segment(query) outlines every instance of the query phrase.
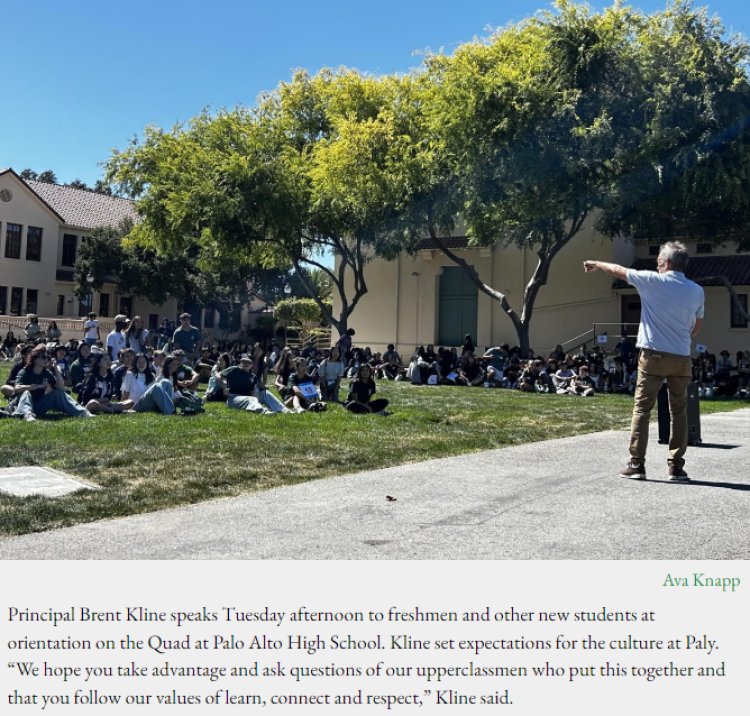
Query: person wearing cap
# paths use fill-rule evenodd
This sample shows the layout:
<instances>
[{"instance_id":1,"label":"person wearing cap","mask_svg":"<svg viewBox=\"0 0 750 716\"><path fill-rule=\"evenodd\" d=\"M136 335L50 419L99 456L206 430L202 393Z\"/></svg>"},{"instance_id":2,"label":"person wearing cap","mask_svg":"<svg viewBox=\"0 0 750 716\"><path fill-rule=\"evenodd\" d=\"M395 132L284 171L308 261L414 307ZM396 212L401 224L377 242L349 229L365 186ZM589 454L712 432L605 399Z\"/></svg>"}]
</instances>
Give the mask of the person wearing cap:
<instances>
[{"instance_id":1,"label":"person wearing cap","mask_svg":"<svg viewBox=\"0 0 750 716\"><path fill-rule=\"evenodd\" d=\"M191 325L191 315L187 312L180 314L180 325L174 332L172 339L172 345L173 349L182 349L188 362L193 365L199 356L199 348L201 343L202 337L199 329Z\"/></svg>"},{"instance_id":2,"label":"person wearing cap","mask_svg":"<svg viewBox=\"0 0 750 716\"><path fill-rule=\"evenodd\" d=\"M94 312L89 312L83 327L83 336L86 343L90 345L96 344L101 338L99 324L97 320L97 314Z\"/></svg>"},{"instance_id":3,"label":"person wearing cap","mask_svg":"<svg viewBox=\"0 0 750 716\"><path fill-rule=\"evenodd\" d=\"M276 411L268 406L261 393L269 393L264 389L259 391L258 378L253 372L253 358L247 354L240 356L238 364L229 367L219 373L217 377L227 397L227 407L268 416L272 413L290 412L271 395L264 396L273 399L278 404Z\"/></svg>"},{"instance_id":4,"label":"person wearing cap","mask_svg":"<svg viewBox=\"0 0 750 716\"><path fill-rule=\"evenodd\" d=\"M107 352L109 353L110 359L114 360L118 358L121 350L125 348L127 344L127 340L124 332L129 322L127 316L119 314L114 317L115 326L113 330L108 334L106 342Z\"/></svg>"}]
</instances>

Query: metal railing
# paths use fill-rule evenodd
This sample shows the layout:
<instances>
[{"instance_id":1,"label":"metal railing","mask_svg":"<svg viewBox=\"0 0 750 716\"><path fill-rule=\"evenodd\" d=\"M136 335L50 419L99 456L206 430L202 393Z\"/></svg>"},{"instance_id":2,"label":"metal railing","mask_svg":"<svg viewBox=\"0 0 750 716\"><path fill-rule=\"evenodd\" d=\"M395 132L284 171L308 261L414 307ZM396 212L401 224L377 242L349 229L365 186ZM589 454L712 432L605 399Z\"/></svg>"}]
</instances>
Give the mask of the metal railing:
<instances>
[{"instance_id":1,"label":"metal railing","mask_svg":"<svg viewBox=\"0 0 750 716\"><path fill-rule=\"evenodd\" d=\"M61 332L63 339L75 338L80 340L83 335L83 325L87 318L85 317L77 319L68 317L40 317L38 322L42 332L46 332L47 327L54 321ZM0 333L3 338L8 330L12 330L18 339L23 338L25 326L28 322L26 316L14 316L0 315ZM114 320L107 318L97 318L102 336L114 329Z\"/></svg>"},{"instance_id":2,"label":"metal railing","mask_svg":"<svg viewBox=\"0 0 750 716\"><path fill-rule=\"evenodd\" d=\"M620 340L623 334L630 338L634 338L637 334L638 323L622 322L594 322L591 328L580 334L565 341L560 344L566 354L571 353L590 343L598 344L604 349L612 342L612 347Z\"/></svg>"}]
</instances>

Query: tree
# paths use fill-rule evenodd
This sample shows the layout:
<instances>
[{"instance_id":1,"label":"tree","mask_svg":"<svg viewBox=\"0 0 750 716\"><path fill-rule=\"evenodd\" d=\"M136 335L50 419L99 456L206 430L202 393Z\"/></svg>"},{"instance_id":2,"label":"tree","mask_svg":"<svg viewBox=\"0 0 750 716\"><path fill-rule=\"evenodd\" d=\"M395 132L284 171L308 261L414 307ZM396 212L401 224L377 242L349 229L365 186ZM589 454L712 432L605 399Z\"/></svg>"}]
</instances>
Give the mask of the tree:
<instances>
[{"instance_id":1,"label":"tree","mask_svg":"<svg viewBox=\"0 0 750 716\"><path fill-rule=\"evenodd\" d=\"M643 192L630 192L642 173L658 165L670 138L676 151L687 144L678 137L695 135L677 121L683 116L670 96L680 94L680 82L670 85L671 67L655 48L668 47L671 61L698 64L717 86L735 87L736 92L714 93L706 77L696 84L694 95L704 91L721 106L720 115L726 118L747 116L747 111L737 114L747 84L740 60L746 54L736 45L719 52L718 37L705 29L705 18L682 3L663 15L685 16L679 21L649 18L617 5L596 15L584 7L560 1L556 13L546 13L506 29L489 40L465 44L451 56L429 57L424 76L415 80L413 140L406 163L412 173L411 187L394 230L407 238L401 245L414 252L426 232L445 255L466 271L478 288L498 302L515 327L521 348L527 350L535 300L548 279L551 264L562 248L575 239L585 221L601 213L599 228L610 233L627 225L614 217L635 217L626 208L650 200ZM460 254L450 249L441 237L455 229L459 215L467 222L470 246L517 246L533 249L538 263L525 289L520 313L502 292L487 284ZM691 166L712 164L716 142L707 137ZM734 171L724 181L739 190L744 170ZM727 190L707 203L724 205L733 193ZM643 110L656 101L658 116ZM715 54L722 54L723 62L707 62ZM694 38L711 39L704 47ZM675 151L675 164L685 163Z\"/></svg>"},{"instance_id":2,"label":"tree","mask_svg":"<svg viewBox=\"0 0 750 716\"><path fill-rule=\"evenodd\" d=\"M323 316L318 305L314 300L307 298L293 298L283 300L276 304L274 308L274 317L278 320L285 322L287 324L292 323L300 326L302 330L302 338L304 339L314 334L315 330L320 327Z\"/></svg>"},{"instance_id":3,"label":"tree","mask_svg":"<svg viewBox=\"0 0 750 716\"><path fill-rule=\"evenodd\" d=\"M193 242L204 255L231 257L268 269L291 267L328 322L344 334L349 316L367 290L363 268L374 255L379 236L378 228L397 198L384 151L393 131L390 111L393 81L379 81L344 70L337 72L325 71L314 77L301 72L263 100L255 110L238 109L211 116L206 113L169 132L147 127L144 140L111 157L107 178L135 199L143 222L134 228L128 239L159 252L178 252ZM325 274L339 299L341 309L335 317L316 278ZM339 257L335 269L327 264L330 253Z\"/></svg>"},{"instance_id":4,"label":"tree","mask_svg":"<svg viewBox=\"0 0 750 716\"><path fill-rule=\"evenodd\" d=\"M254 268L241 263L222 262L218 259L211 264L202 259L197 247L193 246L178 254L159 253L148 247L136 244L128 244L123 239L133 231L132 223L125 221L117 228L99 227L82 241L75 271L76 293L80 298L93 290L100 290L105 282L115 282L122 293L131 293L142 296L156 304L161 304L171 295L185 306L211 306L219 311L221 319L235 310L236 303L242 306L248 302Z\"/></svg>"},{"instance_id":5,"label":"tree","mask_svg":"<svg viewBox=\"0 0 750 716\"><path fill-rule=\"evenodd\" d=\"M631 171L620 177L600 219L600 228L610 234L621 232L637 238L695 238L707 242L736 241L740 250L750 248L750 137L750 127L745 119L750 111L750 86L747 73L750 52L747 43L737 38L726 39L719 19L709 18L705 9L695 10L689 2L678 2L665 11L649 18L637 39L639 67L649 97L643 106L643 135L640 160Z\"/></svg>"},{"instance_id":6,"label":"tree","mask_svg":"<svg viewBox=\"0 0 750 716\"><path fill-rule=\"evenodd\" d=\"M45 183L57 183L57 178L54 172L49 169L39 173L38 173L28 167L20 172L19 176L26 181L37 181Z\"/></svg>"},{"instance_id":7,"label":"tree","mask_svg":"<svg viewBox=\"0 0 750 716\"><path fill-rule=\"evenodd\" d=\"M498 302L515 327L522 350L528 349L530 324L536 297L546 283L554 256L577 236L616 174L626 165L637 141L628 40L634 28L631 12L616 6L597 16L569 3L559 3L557 14L547 13L504 30L486 42L478 41L461 46L452 57L436 56L428 60L425 79L417 91L417 111L425 117L417 126L417 143L423 147L412 190L403 215L408 246L413 252L426 231L444 254L464 269L479 289ZM512 307L506 295L486 283L469 263L447 245L442 236L453 231L460 216L468 224L469 246L517 246L530 248L537 254L537 266L526 287L520 313Z\"/></svg>"},{"instance_id":8,"label":"tree","mask_svg":"<svg viewBox=\"0 0 750 716\"><path fill-rule=\"evenodd\" d=\"M52 170L46 170L38 174L37 179L38 181L44 183L57 184L57 178L55 174Z\"/></svg>"}]
</instances>

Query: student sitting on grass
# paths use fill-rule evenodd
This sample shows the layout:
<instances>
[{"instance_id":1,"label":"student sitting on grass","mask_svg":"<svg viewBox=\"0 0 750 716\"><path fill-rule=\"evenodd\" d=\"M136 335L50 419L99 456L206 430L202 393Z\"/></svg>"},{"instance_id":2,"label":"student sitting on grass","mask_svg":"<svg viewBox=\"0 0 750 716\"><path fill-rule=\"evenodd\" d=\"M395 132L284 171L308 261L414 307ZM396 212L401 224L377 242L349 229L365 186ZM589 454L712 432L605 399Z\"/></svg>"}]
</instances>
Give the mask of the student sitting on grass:
<instances>
[{"instance_id":1,"label":"student sitting on grass","mask_svg":"<svg viewBox=\"0 0 750 716\"><path fill-rule=\"evenodd\" d=\"M149 387L154 381L155 377L153 372L146 357L142 352L136 355L132 366L124 376L121 387L121 397L122 401L131 401L135 403L139 400Z\"/></svg>"},{"instance_id":2,"label":"student sitting on grass","mask_svg":"<svg viewBox=\"0 0 750 716\"><path fill-rule=\"evenodd\" d=\"M125 376L132 368L135 358L135 352L130 348L125 348L120 351L118 358L118 362L114 364L112 369L114 390L113 397L119 400L121 393L121 387Z\"/></svg>"},{"instance_id":3,"label":"student sitting on grass","mask_svg":"<svg viewBox=\"0 0 750 716\"><path fill-rule=\"evenodd\" d=\"M15 337L13 330L8 330L0 348L0 353L8 360L14 360L16 346L18 345L18 341Z\"/></svg>"},{"instance_id":4,"label":"student sitting on grass","mask_svg":"<svg viewBox=\"0 0 750 716\"><path fill-rule=\"evenodd\" d=\"M204 397L207 402L224 402L227 398L224 387L220 378L220 373L228 368L232 365L232 360L229 353L223 353L218 358L211 370L207 388Z\"/></svg>"},{"instance_id":5,"label":"student sitting on grass","mask_svg":"<svg viewBox=\"0 0 750 716\"><path fill-rule=\"evenodd\" d=\"M576 373L573 367L574 363L572 356L568 355L560 366L551 376L552 382L556 393L562 395L567 394L572 381L576 377Z\"/></svg>"},{"instance_id":6,"label":"student sitting on grass","mask_svg":"<svg viewBox=\"0 0 750 716\"><path fill-rule=\"evenodd\" d=\"M80 394L86 376L89 372L91 368L91 346L87 343L80 343L76 352L76 358L71 365L70 372L71 383L76 394Z\"/></svg>"},{"instance_id":7,"label":"student sitting on grass","mask_svg":"<svg viewBox=\"0 0 750 716\"><path fill-rule=\"evenodd\" d=\"M185 364L186 356L185 351L178 349L171 354L174 359L174 370L177 382L177 387L183 392L187 391L191 392L196 389L199 381L199 374L189 366Z\"/></svg>"},{"instance_id":8,"label":"student sitting on grass","mask_svg":"<svg viewBox=\"0 0 750 716\"><path fill-rule=\"evenodd\" d=\"M264 347L260 342L257 342L253 345L251 355L253 362L252 372L257 377L259 385L265 386L268 378L268 366L266 358L266 351Z\"/></svg>"},{"instance_id":9,"label":"student sitting on grass","mask_svg":"<svg viewBox=\"0 0 750 716\"><path fill-rule=\"evenodd\" d=\"M287 401L292 395L291 389L288 385L289 379L294 371L294 357L289 347L284 347L281 352L274 366L275 379L274 386L278 391L283 401Z\"/></svg>"},{"instance_id":10,"label":"student sitting on grass","mask_svg":"<svg viewBox=\"0 0 750 716\"><path fill-rule=\"evenodd\" d=\"M80 397L81 402L92 414L103 413L122 413L133 408L133 401L115 402L115 379L111 367L111 359L107 353L97 353L94 358L91 369L84 382Z\"/></svg>"},{"instance_id":11,"label":"student sitting on grass","mask_svg":"<svg viewBox=\"0 0 750 716\"><path fill-rule=\"evenodd\" d=\"M339 402L339 393L341 380L345 372L345 368L340 355L340 349L335 344L330 350L330 355L322 360L318 368L318 375L320 382L320 387L323 401L328 401Z\"/></svg>"},{"instance_id":12,"label":"student sitting on grass","mask_svg":"<svg viewBox=\"0 0 750 716\"><path fill-rule=\"evenodd\" d=\"M365 363L360 366L356 377L350 387L350 392L345 406L348 411L355 413L374 413L385 414L385 409L390 402L385 398L371 400L372 396L376 393L376 384L372 377L372 371L369 365Z\"/></svg>"},{"instance_id":13,"label":"student sitting on grass","mask_svg":"<svg viewBox=\"0 0 750 716\"><path fill-rule=\"evenodd\" d=\"M298 356L294 361L295 372L290 375L288 386L291 390L291 395L285 402L286 407L293 409L296 413L301 413L308 410L319 411L325 410L325 404L319 400L318 392L313 379L308 373L306 360Z\"/></svg>"},{"instance_id":14,"label":"student sitting on grass","mask_svg":"<svg viewBox=\"0 0 750 716\"><path fill-rule=\"evenodd\" d=\"M455 383L462 385L472 387L482 386L485 381L485 372L476 359L472 352L467 352L462 359L458 372L459 376Z\"/></svg>"},{"instance_id":15,"label":"student sitting on grass","mask_svg":"<svg viewBox=\"0 0 750 716\"><path fill-rule=\"evenodd\" d=\"M15 386L19 373L26 367L28 360L28 356L34 346L30 343L25 343L18 346L14 362L11 367L6 383L0 389L1 394L10 401L15 395Z\"/></svg>"},{"instance_id":16,"label":"student sitting on grass","mask_svg":"<svg viewBox=\"0 0 750 716\"><path fill-rule=\"evenodd\" d=\"M56 410L70 416L81 417L93 417L92 413L74 400L64 390L64 383L61 375L45 346L40 343L29 354L26 367L19 372L14 390L15 394L19 396L18 402L12 415L30 421L43 416L50 410Z\"/></svg>"},{"instance_id":17,"label":"student sitting on grass","mask_svg":"<svg viewBox=\"0 0 750 716\"><path fill-rule=\"evenodd\" d=\"M135 403L134 409L138 412L160 412L166 415L173 415L176 411L175 401L181 396L176 389L177 378L175 373L179 363L171 356L167 356L164 361L161 371L161 377L155 378L143 394Z\"/></svg>"},{"instance_id":18,"label":"student sitting on grass","mask_svg":"<svg viewBox=\"0 0 750 716\"><path fill-rule=\"evenodd\" d=\"M30 342L35 343L45 338L39 323L39 317L35 314L27 314L27 323L25 326L24 331L26 340Z\"/></svg>"},{"instance_id":19,"label":"student sitting on grass","mask_svg":"<svg viewBox=\"0 0 750 716\"><path fill-rule=\"evenodd\" d=\"M575 395L594 396L595 392L595 384L589 373L588 365L581 365L577 376L571 380L571 382L568 388L568 393Z\"/></svg>"}]
</instances>

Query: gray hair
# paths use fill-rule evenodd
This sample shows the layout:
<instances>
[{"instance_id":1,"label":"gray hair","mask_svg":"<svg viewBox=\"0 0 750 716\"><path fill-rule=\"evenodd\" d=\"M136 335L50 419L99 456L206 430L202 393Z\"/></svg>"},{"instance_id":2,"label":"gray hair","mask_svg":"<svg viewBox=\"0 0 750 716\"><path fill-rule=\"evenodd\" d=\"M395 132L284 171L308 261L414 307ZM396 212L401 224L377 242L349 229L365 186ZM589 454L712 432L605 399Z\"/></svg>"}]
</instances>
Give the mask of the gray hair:
<instances>
[{"instance_id":1,"label":"gray hair","mask_svg":"<svg viewBox=\"0 0 750 716\"><path fill-rule=\"evenodd\" d=\"M659 252L659 257L670 261L672 270L682 272L686 269L689 260L689 256L687 248L682 242L674 241L670 241L661 245Z\"/></svg>"}]
</instances>

